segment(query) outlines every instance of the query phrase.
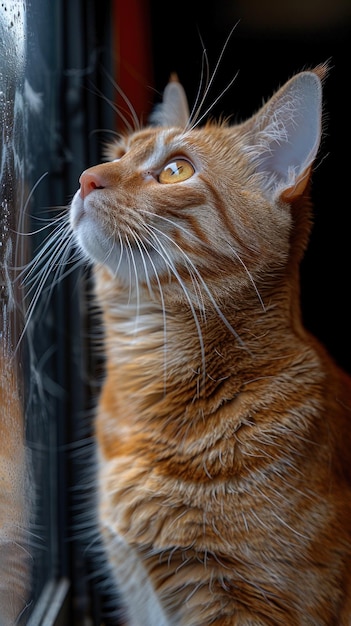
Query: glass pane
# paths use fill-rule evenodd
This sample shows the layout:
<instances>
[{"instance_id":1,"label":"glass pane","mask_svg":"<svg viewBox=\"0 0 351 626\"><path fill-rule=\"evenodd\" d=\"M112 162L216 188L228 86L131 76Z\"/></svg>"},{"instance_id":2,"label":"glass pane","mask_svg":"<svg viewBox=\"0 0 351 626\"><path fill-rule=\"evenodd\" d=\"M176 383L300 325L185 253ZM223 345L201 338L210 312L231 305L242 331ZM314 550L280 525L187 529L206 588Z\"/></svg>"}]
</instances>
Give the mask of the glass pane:
<instances>
[{"instance_id":1,"label":"glass pane","mask_svg":"<svg viewBox=\"0 0 351 626\"><path fill-rule=\"evenodd\" d=\"M51 361L52 331L48 328L49 314L42 316L38 329L36 314L28 321L27 304L35 301L35 290L31 281L34 276L29 263L33 250L46 235L41 230L47 216L43 208L37 220L33 220L35 201L47 208L49 201L49 172L52 177L52 148L56 131L55 112L58 98L57 79L53 79L58 62L57 34L60 23L56 3L49 6L42 0L36 0L30 4L11 0L0 5L0 126L2 137L0 145L1 179L0 204L0 400L1 404L0 423L0 624L27 623L29 613L35 606L37 600L59 575L57 484L58 452L57 422L52 401L48 401L50 382L53 378Z\"/></svg>"},{"instance_id":2,"label":"glass pane","mask_svg":"<svg viewBox=\"0 0 351 626\"><path fill-rule=\"evenodd\" d=\"M89 275L66 259L67 264L53 263L49 272L49 257L55 245L54 239L45 248L54 229L55 217L64 210L77 187L81 171L100 160L104 137L96 129L113 128L115 114L109 102L111 95L110 39L111 17L108 2L104 13L93 1L35 0L19 2L11 0L0 5L0 159L1 177L0 200L0 609L0 626L71 623L84 624L88 618L94 626L102 622L100 606L109 600L106 588L94 585L101 574L101 560L98 542L92 541L91 520L85 513L91 506L93 476L86 474L92 465L91 414L101 375L101 358L91 354L91 335L96 333L93 318L89 313L90 290ZM41 263L32 262L38 250L46 250L49 256Z\"/></svg>"},{"instance_id":3,"label":"glass pane","mask_svg":"<svg viewBox=\"0 0 351 626\"><path fill-rule=\"evenodd\" d=\"M0 127L1 131L0 152L1 173L0 218L0 423L0 624L12 625L24 610L29 599L30 561L29 554L29 521L30 505L35 495L30 477L31 469L25 446L25 410L24 365L26 357L24 341L18 345L23 326L23 308L19 283L16 277L16 268L24 263L26 256L25 241L20 242L16 233L23 228L21 208L26 194L25 165L25 135L24 131L26 114L24 105L25 37L26 19L24 2L1 2L0 11Z\"/></svg>"}]
</instances>

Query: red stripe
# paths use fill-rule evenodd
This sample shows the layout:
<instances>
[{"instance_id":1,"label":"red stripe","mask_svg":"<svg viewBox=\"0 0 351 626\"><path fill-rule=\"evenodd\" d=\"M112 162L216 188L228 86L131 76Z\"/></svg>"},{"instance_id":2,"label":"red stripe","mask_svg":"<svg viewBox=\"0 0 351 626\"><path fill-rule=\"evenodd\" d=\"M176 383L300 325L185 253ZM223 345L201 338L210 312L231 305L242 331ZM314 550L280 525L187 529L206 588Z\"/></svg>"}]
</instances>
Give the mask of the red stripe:
<instances>
[{"instance_id":1,"label":"red stripe","mask_svg":"<svg viewBox=\"0 0 351 626\"><path fill-rule=\"evenodd\" d=\"M116 82L123 91L133 106L139 119L146 120L152 106L153 96L152 88L153 84L151 54L149 4L148 0L115 0L113 6L115 73ZM125 110L126 106L123 100L117 95L117 105ZM117 126L122 127L119 119Z\"/></svg>"}]
</instances>

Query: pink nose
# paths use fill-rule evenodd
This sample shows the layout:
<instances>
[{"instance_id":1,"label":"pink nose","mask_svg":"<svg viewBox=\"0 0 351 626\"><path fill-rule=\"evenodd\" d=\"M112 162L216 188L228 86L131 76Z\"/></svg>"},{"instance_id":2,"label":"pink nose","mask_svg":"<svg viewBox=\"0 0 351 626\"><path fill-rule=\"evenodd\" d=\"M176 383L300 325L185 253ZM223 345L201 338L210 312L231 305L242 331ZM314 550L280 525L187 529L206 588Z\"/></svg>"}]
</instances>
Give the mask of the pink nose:
<instances>
[{"instance_id":1,"label":"pink nose","mask_svg":"<svg viewBox=\"0 0 351 626\"><path fill-rule=\"evenodd\" d=\"M83 199L91 192L96 189L103 189L105 185L103 184L103 180L101 176L95 172L87 170L81 176L79 180L80 184L80 194Z\"/></svg>"}]
</instances>

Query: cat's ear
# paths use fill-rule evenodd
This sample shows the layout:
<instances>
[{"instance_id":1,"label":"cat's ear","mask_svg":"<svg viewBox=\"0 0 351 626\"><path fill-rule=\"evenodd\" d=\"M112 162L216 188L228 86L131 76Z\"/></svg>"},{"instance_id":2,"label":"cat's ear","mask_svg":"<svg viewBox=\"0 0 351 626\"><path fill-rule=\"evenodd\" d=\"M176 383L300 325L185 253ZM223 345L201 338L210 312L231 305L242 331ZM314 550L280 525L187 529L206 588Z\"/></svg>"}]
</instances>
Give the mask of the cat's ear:
<instances>
[{"instance_id":1,"label":"cat's ear","mask_svg":"<svg viewBox=\"0 0 351 626\"><path fill-rule=\"evenodd\" d=\"M288 201L300 196L307 185L312 165L316 157L320 143L322 122L322 80L326 72L326 68L321 66L312 71L301 72L291 79L272 97L248 123L250 139L250 152L255 163L256 171L263 174L263 185L268 193Z\"/></svg>"},{"instance_id":2,"label":"cat's ear","mask_svg":"<svg viewBox=\"0 0 351 626\"><path fill-rule=\"evenodd\" d=\"M168 127L178 127L185 128L189 121L189 109L186 94L176 75L177 74L172 74L163 94L163 99L161 103L156 106L150 117L150 124Z\"/></svg>"}]
</instances>

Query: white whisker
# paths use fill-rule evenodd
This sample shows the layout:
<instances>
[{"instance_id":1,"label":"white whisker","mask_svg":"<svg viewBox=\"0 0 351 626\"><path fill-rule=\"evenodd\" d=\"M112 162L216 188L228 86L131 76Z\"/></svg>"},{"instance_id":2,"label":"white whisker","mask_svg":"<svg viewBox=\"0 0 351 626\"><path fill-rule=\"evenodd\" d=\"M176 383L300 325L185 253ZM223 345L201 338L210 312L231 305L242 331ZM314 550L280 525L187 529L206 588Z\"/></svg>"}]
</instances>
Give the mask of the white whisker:
<instances>
[{"instance_id":1,"label":"white whisker","mask_svg":"<svg viewBox=\"0 0 351 626\"><path fill-rule=\"evenodd\" d=\"M131 260L130 269L132 264L135 278L135 284L136 304L135 327L134 331L136 335L138 331L138 324L140 305L140 292L138 276L138 271L132 246L126 234L125 239L130 255L129 254ZM130 285L132 285L132 280L130 280Z\"/></svg>"},{"instance_id":2,"label":"white whisker","mask_svg":"<svg viewBox=\"0 0 351 626\"><path fill-rule=\"evenodd\" d=\"M63 223L58 225L54 232L49 234L47 238L43 243L39 252L24 268L17 278L18 281L23 279L22 284L27 285L36 280L39 277L35 273L38 267L43 266L43 263L48 259L52 260L53 249L55 250L55 244L58 248L58 245L61 241L65 232L69 233L67 224ZM43 272L48 268L45 265L39 272Z\"/></svg>"},{"instance_id":3,"label":"white whisker","mask_svg":"<svg viewBox=\"0 0 351 626\"><path fill-rule=\"evenodd\" d=\"M66 210L54 219L42 218L36 216L33 218L37 221L43 221L47 223L43 226L42 226L36 230L32 230L28 232L13 231L17 236L26 237L30 237L34 235L39 234L50 228L51 230L55 224L60 222L66 215Z\"/></svg>"},{"instance_id":4,"label":"white whisker","mask_svg":"<svg viewBox=\"0 0 351 626\"><path fill-rule=\"evenodd\" d=\"M109 73L105 70L103 70L106 76L112 85L119 95L123 100L127 106L129 114L132 120L133 124L128 121L127 117L110 99L106 97L104 93L95 86L94 87L95 93L111 106L112 110L115 111L125 125L129 132L140 129L140 122L137 115L135 110L130 101L126 95Z\"/></svg>"},{"instance_id":5,"label":"white whisker","mask_svg":"<svg viewBox=\"0 0 351 626\"><path fill-rule=\"evenodd\" d=\"M266 308L263 302L262 298L260 294L253 278L246 265L234 248L227 242L234 255L241 264L242 265L250 280L256 293L260 303L264 312L266 312Z\"/></svg>"},{"instance_id":6,"label":"white whisker","mask_svg":"<svg viewBox=\"0 0 351 626\"><path fill-rule=\"evenodd\" d=\"M30 193L29 193L25 203L22 210L22 217L23 219L25 215L29 204L32 198L34 193L39 185L48 174L48 172L44 172L38 179L31 189Z\"/></svg>"},{"instance_id":7,"label":"white whisker","mask_svg":"<svg viewBox=\"0 0 351 626\"><path fill-rule=\"evenodd\" d=\"M234 76L229 82L226 86L207 109L201 114L201 110L207 97L217 73L224 54L229 42L232 35L234 31L237 26L238 21L232 28L225 42L215 66L210 79L207 83L202 97L195 113L193 117L191 116L189 121L189 125L187 128L194 128L201 123L201 122L208 114L211 110L216 104L230 88L237 78L238 71Z\"/></svg>"},{"instance_id":8,"label":"white whisker","mask_svg":"<svg viewBox=\"0 0 351 626\"><path fill-rule=\"evenodd\" d=\"M157 283L161 301L163 319L164 351L164 389L166 393L167 364L167 322L164 298L161 284L156 267L148 250L144 242L135 232L131 231L131 233L139 250L143 265L147 284L150 296L153 298L153 289L151 284L146 262L145 259L146 254L154 273ZM147 241L148 244L155 249L152 242L148 238Z\"/></svg>"},{"instance_id":9,"label":"white whisker","mask_svg":"<svg viewBox=\"0 0 351 626\"><path fill-rule=\"evenodd\" d=\"M198 280L199 284L201 284L210 301L220 318L226 326L243 347L245 347L243 341L235 330L231 325L219 307L214 298L210 290L205 281L196 267L192 261L189 257L175 241L168 235L156 227L150 224L150 228L158 233L167 239L171 244L175 246L182 255L186 262L186 266L190 275L190 267L194 274ZM173 221L163 216L159 215L155 217L157 217L174 225ZM151 216L155 214L150 213Z\"/></svg>"},{"instance_id":10,"label":"white whisker","mask_svg":"<svg viewBox=\"0 0 351 626\"><path fill-rule=\"evenodd\" d=\"M117 233L118 233L120 248L120 254L116 268L114 270L114 277L118 276L118 272L122 262L124 247L123 241L120 233L118 229ZM111 249L107 256L105 260L107 260L111 254L112 252L113 246L114 244L112 243Z\"/></svg>"},{"instance_id":11,"label":"white whisker","mask_svg":"<svg viewBox=\"0 0 351 626\"><path fill-rule=\"evenodd\" d=\"M201 328L199 320L193 303L189 295L187 288L177 270L168 252L162 243L157 233L164 236L164 233L150 224L144 227L147 229L155 243L153 247L160 256L173 275L175 276L188 302L196 327L199 339L200 348L203 367L203 381L205 381L205 373L206 369L205 360L205 351ZM167 238L171 241L171 238Z\"/></svg>"},{"instance_id":12,"label":"white whisker","mask_svg":"<svg viewBox=\"0 0 351 626\"><path fill-rule=\"evenodd\" d=\"M55 229L47 237L38 253L21 271L15 280L21 280L21 284L25 290L25 298L30 300L26 313L26 320L18 342L18 347L27 331L39 302L44 293L48 293L44 306L40 313L43 315L49 303L53 290L60 281L79 267L83 262L83 256L82 252L74 248L73 244L74 240L74 235L70 228L68 219L66 214L64 214L54 220ZM49 280L51 274L53 276L52 280Z\"/></svg>"},{"instance_id":13,"label":"white whisker","mask_svg":"<svg viewBox=\"0 0 351 626\"><path fill-rule=\"evenodd\" d=\"M190 114L189 121L186 130L192 127L201 111L202 103L203 105L204 96L201 95L203 88L203 84L205 84L204 93L207 93L207 88L209 81L209 63L207 53L205 48L203 44L202 66L201 69L200 81L196 98ZM204 76L205 72L204 67L206 64L206 82Z\"/></svg>"},{"instance_id":14,"label":"white whisker","mask_svg":"<svg viewBox=\"0 0 351 626\"><path fill-rule=\"evenodd\" d=\"M155 266L147 249L143 241L136 232L135 232L129 227L128 229L135 242L140 254L140 256L143 266L147 285L150 296L153 300L154 294L153 289L151 284L148 270L144 255L146 254L155 274L156 278L158 278L157 272ZM162 294L162 289L159 293ZM160 289L160 283L158 283L159 287Z\"/></svg>"}]
</instances>

